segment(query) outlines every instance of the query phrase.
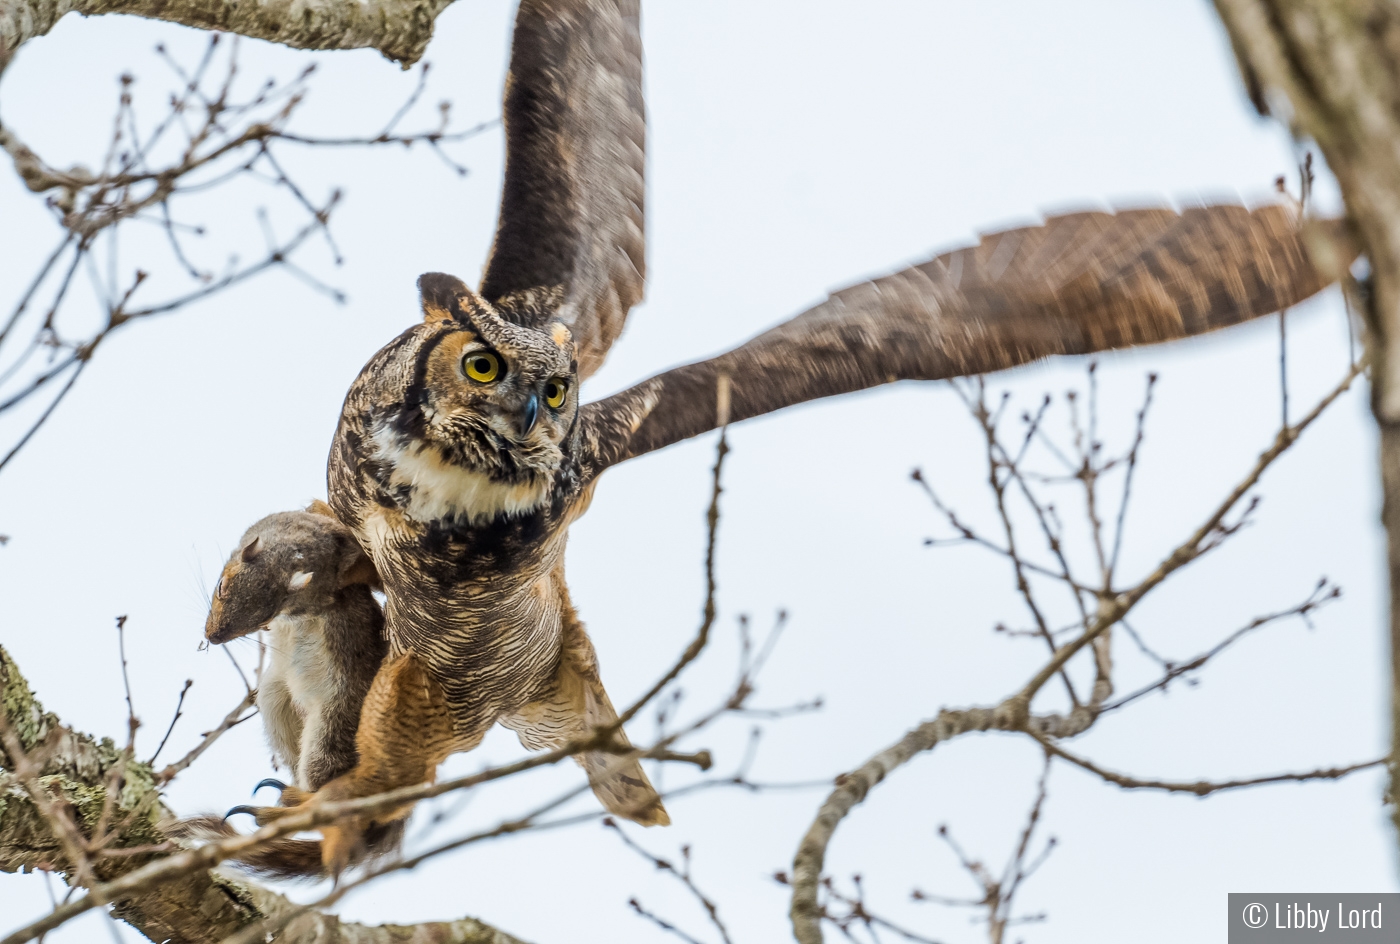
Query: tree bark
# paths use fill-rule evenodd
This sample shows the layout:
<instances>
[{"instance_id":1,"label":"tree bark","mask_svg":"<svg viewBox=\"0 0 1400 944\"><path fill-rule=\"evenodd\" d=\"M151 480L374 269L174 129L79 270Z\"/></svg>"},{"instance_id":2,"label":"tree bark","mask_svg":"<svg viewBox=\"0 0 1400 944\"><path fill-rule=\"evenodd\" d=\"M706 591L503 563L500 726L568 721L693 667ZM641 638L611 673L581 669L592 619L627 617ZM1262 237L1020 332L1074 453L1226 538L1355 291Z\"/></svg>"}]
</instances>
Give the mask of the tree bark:
<instances>
[{"instance_id":1,"label":"tree bark","mask_svg":"<svg viewBox=\"0 0 1400 944\"><path fill-rule=\"evenodd\" d=\"M0 646L0 701L5 717L26 752L46 758L39 782L68 801L85 833L91 832L101 815L113 769L123 763L123 752L109 739L98 740L64 726L56 715L44 710L7 652ZM150 893L114 904L112 912L153 941L177 944L214 944L253 922L277 915L294 906L280 894L216 871L207 871L160 886ZM520 944L519 940L491 926L470 918L408 926L343 924L337 917L313 912L293 920L277 939L284 944ZM0 748L0 872L52 869L68 878L72 865L23 785L13 777L13 761ZM160 825L175 815L162 801L149 765L127 761L111 821L118 836L109 846L117 849L161 844L168 840ZM155 854L96 858L93 866L99 880L108 881L159 856Z\"/></svg>"},{"instance_id":2,"label":"tree bark","mask_svg":"<svg viewBox=\"0 0 1400 944\"><path fill-rule=\"evenodd\" d=\"M1392 0L1214 0L1230 36L1249 95L1260 112L1288 122L1294 135L1316 141L1341 185L1352 232L1371 269L1355 296L1367 325L1366 351L1371 372L1373 412L1380 429L1380 469L1384 501L1382 519L1388 537L1392 682L1391 796L1396 796L1400 735L1400 5ZM1400 809L1392 805L1392 816L1400 829Z\"/></svg>"},{"instance_id":3,"label":"tree bark","mask_svg":"<svg viewBox=\"0 0 1400 944\"><path fill-rule=\"evenodd\" d=\"M74 11L85 16L118 13L163 20L202 29L235 33L300 49L322 50L372 48L407 68L419 60L431 38L435 19L453 0L0 0L0 71L24 42L48 33L63 15Z\"/></svg>"}]
</instances>

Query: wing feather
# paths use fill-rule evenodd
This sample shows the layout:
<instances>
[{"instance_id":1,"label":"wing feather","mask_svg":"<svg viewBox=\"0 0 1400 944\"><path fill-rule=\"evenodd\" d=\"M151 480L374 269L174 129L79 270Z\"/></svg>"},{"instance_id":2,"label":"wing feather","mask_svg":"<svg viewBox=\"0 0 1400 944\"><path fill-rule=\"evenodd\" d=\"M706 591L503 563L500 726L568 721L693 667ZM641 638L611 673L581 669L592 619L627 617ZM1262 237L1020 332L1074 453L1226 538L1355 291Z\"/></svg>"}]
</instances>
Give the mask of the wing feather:
<instances>
[{"instance_id":1,"label":"wing feather","mask_svg":"<svg viewBox=\"0 0 1400 944\"><path fill-rule=\"evenodd\" d=\"M500 217L480 293L522 324L557 316L572 328L578 348L580 377L593 374L620 333L630 309L643 297L645 268L644 205L645 108L643 98L639 0L522 0L517 16L505 93L506 166Z\"/></svg>"},{"instance_id":2,"label":"wing feather","mask_svg":"<svg viewBox=\"0 0 1400 944\"><path fill-rule=\"evenodd\" d=\"M716 358L670 370L611 397L583 407L581 460L588 474L715 428L717 421L717 386L722 375L730 379L730 421L754 417L803 402L906 379L930 380L993 372L1054 355L1090 353L1193 336L1280 310L1313 295L1333 280L1309 259L1292 209L1275 204L1250 211L1241 206L1213 205L1184 210L1154 209L1076 213L1048 219L1044 224L988 235L976 246L955 250L898 272L837 291L816 307ZM1327 224L1340 239L1340 225Z\"/></svg>"}]
</instances>

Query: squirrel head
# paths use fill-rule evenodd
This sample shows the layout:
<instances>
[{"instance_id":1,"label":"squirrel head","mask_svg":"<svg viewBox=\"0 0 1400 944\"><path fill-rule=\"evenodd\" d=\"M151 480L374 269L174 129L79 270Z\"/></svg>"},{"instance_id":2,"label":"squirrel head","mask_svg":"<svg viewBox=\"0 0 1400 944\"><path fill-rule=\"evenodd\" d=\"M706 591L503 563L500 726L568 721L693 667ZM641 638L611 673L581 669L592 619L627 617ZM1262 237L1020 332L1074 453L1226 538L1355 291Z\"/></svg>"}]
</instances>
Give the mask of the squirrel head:
<instances>
[{"instance_id":1,"label":"squirrel head","mask_svg":"<svg viewBox=\"0 0 1400 944\"><path fill-rule=\"evenodd\" d=\"M310 615L334 605L341 590L354 584L380 585L373 565L352 534L323 502L315 501L307 510L277 513L265 517L248 529L223 569L215 588L205 628L205 639L218 645L263 628L278 616Z\"/></svg>"}]
</instances>

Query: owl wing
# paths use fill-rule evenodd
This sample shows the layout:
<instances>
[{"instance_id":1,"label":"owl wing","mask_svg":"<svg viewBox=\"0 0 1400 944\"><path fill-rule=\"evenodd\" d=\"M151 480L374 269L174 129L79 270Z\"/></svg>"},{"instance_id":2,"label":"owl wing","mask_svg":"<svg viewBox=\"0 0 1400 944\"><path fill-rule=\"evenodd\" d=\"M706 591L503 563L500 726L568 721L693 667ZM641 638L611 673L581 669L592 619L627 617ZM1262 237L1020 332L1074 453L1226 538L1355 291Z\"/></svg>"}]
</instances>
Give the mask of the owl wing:
<instances>
[{"instance_id":1,"label":"owl wing","mask_svg":"<svg viewBox=\"0 0 1400 944\"><path fill-rule=\"evenodd\" d=\"M1211 205L1178 212L1166 208L1077 213L1050 218L1044 224L985 236L978 245L942 254L925 263L835 292L825 302L715 358L673 369L583 408L580 458L585 474L594 475L612 465L716 428L720 376L728 376L730 422L760 416L798 403L902 380L931 380L998 371L1054 355L1090 353L1192 336L1286 308L1319 291L1333 279L1311 260L1300 238L1297 215L1277 204L1250 211L1241 206ZM1325 224L1341 239L1340 223Z\"/></svg>"},{"instance_id":2,"label":"owl wing","mask_svg":"<svg viewBox=\"0 0 1400 944\"><path fill-rule=\"evenodd\" d=\"M645 111L642 90L642 55L638 0L522 0L517 16L504 103L506 163L502 202L495 238L481 284L481 294L493 303L526 290L562 291L562 305L555 316L570 326L576 340L581 379L596 371L623 327L629 310L643 297L645 265L644 212Z\"/></svg>"}]
</instances>

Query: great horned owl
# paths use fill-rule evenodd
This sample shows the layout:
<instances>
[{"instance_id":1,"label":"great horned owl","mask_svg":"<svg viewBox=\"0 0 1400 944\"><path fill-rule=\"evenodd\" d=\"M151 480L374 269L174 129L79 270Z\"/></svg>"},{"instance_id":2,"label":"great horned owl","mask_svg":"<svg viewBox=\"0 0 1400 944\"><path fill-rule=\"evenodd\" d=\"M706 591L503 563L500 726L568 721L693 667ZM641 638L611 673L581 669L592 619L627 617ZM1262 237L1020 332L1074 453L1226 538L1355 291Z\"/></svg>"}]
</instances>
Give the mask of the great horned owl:
<instances>
[{"instance_id":1,"label":"great horned owl","mask_svg":"<svg viewBox=\"0 0 1400 944\"><path fill-rule=\"evenodd\" d=\"M901 380L930 380L1001 370L1053 355L1086 353L1189 336L1276 311L1315 293L1334 277L1309 260L1292 208L1223 206L1078 213L987 237L979 244L844 290L805 313L717 358L670 370L600 402L579 405L577 384L598 368L644 290L644 118L638 0L521 0L505 94L506 174L496 237L479 291L438 273L419 280L423 320L389 343L363 368L346 399L328 464L329 502L370 554L385 584L388 641L395 661L441 686L452 725L443 750L470 750L496 720L515 729L529 748L561 744L615 718L590 642L569 601L562 566L567 527L586 510L596 478L610 466L717 427L814 399ZM642 823L665 823L668 816L636 760L599 753L580 757L607 808ZM397 708L391 686L369 734L362 717L360 737L412 737L420 710L435 719L440 711L415 682ZM362 765L336 781L336 797L359 796L415 781L390 782Z\"/></svg>"},{"instance_id":2,"label":"great horned owl","mask_svg":"<svg viewBox=\"0 0 1400 944\"><path fill-rule=\"evenodd\" d=\"M370 551L384 583L392 653L412 653L441 685L453 717L453 751L472 749L496 721L516 731L527 749L555 748L617 718L601 682L594 650L570 602L562 565L568 525L587 506L588 490L576 458L581 446L575 344L567 327L555 320L540 330L503 317L522 319L522 306L539 304L544 293L504 301L499 310L451 276L430 273L420 279L424 320L378 354L347 396L329 470L333 506ZM665 824L670 820L637 760L620 763L609 753L591 752L578 755L599 798L611 812L644 824Z\"/></svg>"}]
</instances>

